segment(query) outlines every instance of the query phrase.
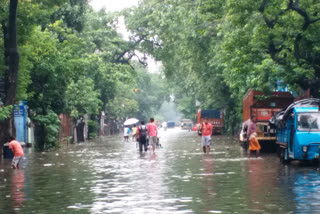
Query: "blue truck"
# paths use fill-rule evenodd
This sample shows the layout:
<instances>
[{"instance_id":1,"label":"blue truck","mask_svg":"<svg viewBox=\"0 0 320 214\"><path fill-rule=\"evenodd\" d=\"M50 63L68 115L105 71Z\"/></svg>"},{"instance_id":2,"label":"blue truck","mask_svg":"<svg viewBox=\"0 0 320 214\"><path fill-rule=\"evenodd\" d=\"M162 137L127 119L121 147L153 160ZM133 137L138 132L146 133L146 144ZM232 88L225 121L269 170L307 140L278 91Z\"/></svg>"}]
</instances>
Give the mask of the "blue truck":
<instances>
[{"instance_id":1,"label":"blue truck","mask_svg":"<svg viewBox=\"0 0 320 214\"><path fill-rule=\"evenodd\" d=\"M167 128L174 128L176 125L174 121L167 121Z\"/></svg>"},{"instance_id":2,"label":"blue truck","mask_svg":"<svg viewBox=\"0 0 320 214\"><path fill-rule=\"evenodd\" d=\"M293 103L285 109L279 112L270 119L271 126L275 128L276 132L276 142L279 146L279 156L281 161L285 162L289 162L292 160L319 160L320 146L320 113L319 109L320 103L320 99L311 98L297 101Z\"/></svg>"}]
</instances>

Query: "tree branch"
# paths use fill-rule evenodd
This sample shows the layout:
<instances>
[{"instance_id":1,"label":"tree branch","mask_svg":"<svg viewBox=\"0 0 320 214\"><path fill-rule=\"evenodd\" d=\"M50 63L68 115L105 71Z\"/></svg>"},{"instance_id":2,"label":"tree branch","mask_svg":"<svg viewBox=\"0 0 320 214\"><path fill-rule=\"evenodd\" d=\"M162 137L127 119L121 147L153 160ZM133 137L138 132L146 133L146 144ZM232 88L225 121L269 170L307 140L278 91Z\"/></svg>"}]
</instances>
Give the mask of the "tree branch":
<instances>
[{"instance_id":1,"label":"tree branch","mask_svg":"<svg viewBox=\"0 0 320 214\"><path fill-rule=\"evenodd\" d=\"M320 18L316 18L318 19L314 19L310 21L310 24L312 24L318 21L320 21Z\"/></svg>"},{"instance_id":2,"label":"tree branch","mask_svg":"<svg viewBox=\"0 0 320 214\"><path fill-rule=\"evenodd\" d=\"M288 8L284 10L282 10L276 15L275 19L268 19L264 13L265 7L267 3L268 0L263 0L261 3L261 4L258 10L263 14L263 17L267 25L270 29L273 29L278 20L279 16L280 16L286 12L287 10L288 12Z\"/></svg>"},{"instance_id":3,"label":"tree branch","mask_svg":"<svg viewBox=\"0 0 320 214\"><path fill-rule=\"evenodd\" d=\"M126 54L135 48L139 43L145 39L145 36L141 36L137 41L135 41L133 45L132 45L127 49L120 53L115 54L119 56L115 56L113 57L114 59L112 61L112 63L116 63L120 61L125 55Z\"/></svg>"},{"instance_id":4,"label":"tree branch","mask_svg":"<svg viewBox=\"0 0 320 214\"><path fill-rule=\"evenodd\" d=\"M307 12L301 8L299 6L299 0L295 0L293 3L293 0L290 0L288 6L288 8L294 11L295 11L304 18L304 23L302 27L303 32L304 31L308 29L309 25L314 23L320 20L320 18L315 19L311 20Z\"/></svg>"},{"instance_id":5,"label":"tree branch","mask_svg":"<svg viewBox=\"0 0 320 214\"><path fill-rule=\"evenodd\" d=\"M265 6L268 0L263 0L259 8L259 10L262 14L264 12Z\"/></svg>"}]
</instances>

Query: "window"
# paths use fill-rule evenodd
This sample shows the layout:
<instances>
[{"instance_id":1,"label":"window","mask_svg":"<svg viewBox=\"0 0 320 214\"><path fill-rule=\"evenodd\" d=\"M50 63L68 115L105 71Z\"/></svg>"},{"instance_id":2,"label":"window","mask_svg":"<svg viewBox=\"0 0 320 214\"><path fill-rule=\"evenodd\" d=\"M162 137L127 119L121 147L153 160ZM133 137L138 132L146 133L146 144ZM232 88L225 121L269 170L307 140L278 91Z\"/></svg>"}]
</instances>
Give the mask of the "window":
<instances>
[{"instance_id":1,"label":"window","mask_svg":"<svg viewBox=\"0 0 320 214\"><path fill-rule=\"evenodd\" d=\"M320 131L320 113L299 113L298 116L298 130L303 131Z\"/></svg>"}]
</instances>

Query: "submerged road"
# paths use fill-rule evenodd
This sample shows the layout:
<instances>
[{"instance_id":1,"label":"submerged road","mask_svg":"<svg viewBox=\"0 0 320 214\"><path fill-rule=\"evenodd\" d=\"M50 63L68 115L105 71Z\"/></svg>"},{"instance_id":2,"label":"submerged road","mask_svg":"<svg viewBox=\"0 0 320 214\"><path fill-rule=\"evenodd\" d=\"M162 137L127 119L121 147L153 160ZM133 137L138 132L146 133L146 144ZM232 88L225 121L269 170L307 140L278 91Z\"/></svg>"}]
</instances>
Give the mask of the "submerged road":
<instances>
[{"instance_id":1,"label":"submerged road","mask_svg":"<svg viewBox=\"0 0 320 214\"><path fill-rule=\"evenodd\" d=\"M26 149L21 170L10 170L10 160L0 160L0 213L34 214L85 213L95 214L106 213L130 213L134 214L173 213L320 213L320 181L319 170L317 166L285 165L280 164L278 157L274 154L262 154L261 157L248 159L236 139L224 136L214 136L211 154L207 155L203 154L200 145L200 137L194 132L190 132L175 128L160 132L160 141L163 148L158 149L155 155L149 153L139 154L135 142L124 142L121 136L103 138L94 142L66 146L55 152L36 153L30 149Z\"/></svg>"}]
</instances>

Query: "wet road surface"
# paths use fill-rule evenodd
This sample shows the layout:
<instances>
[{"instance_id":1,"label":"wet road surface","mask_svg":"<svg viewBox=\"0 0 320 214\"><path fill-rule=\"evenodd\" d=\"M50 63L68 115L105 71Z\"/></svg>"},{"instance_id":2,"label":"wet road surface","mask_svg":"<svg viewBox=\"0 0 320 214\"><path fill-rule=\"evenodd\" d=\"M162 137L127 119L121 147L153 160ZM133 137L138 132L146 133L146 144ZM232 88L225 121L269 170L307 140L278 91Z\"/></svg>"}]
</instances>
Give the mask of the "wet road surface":
<instances>
[{"instance_id":1,"label":"wet road surface","mask_svg":"<svg viewBox=\"0 0 320 214\"><path fill-rule=\"evenodd\" d=\"M189 132L176 128L160 132L160 141L163 148L158 148L155 155L149 152L140 155L135 142L124 142L121 136L103 138L94 142L66 146L55 152L36 153L29 149L25 149L25 156L21 170L10 170L10 160L0 160L0 213L8 213L27 214L88 213L92 214L107 213L164 213L168 214L173 213L320 213L320 179L318 166L294 164L288 165L281 165L276 154L262 154L261 157L248 159L235 138L223 136L214 136L211 154L207 155L203 154L200 145L201 138L194 132Z\"/></svg>"}]
</instances>

